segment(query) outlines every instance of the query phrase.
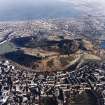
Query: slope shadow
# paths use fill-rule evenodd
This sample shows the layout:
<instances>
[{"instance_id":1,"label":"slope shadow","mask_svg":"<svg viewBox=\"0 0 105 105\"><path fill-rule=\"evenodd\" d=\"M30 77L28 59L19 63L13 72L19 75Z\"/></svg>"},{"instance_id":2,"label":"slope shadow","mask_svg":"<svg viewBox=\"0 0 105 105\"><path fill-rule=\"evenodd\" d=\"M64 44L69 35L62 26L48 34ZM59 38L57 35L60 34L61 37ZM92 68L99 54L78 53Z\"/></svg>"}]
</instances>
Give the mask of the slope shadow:
<instances>
[{"instance_id":1,"label":"slope shadow","mask_svg":"<svg viewBox=\"0 0 105 105\"><path fill-rule=\"evenodd\" d=\"M26 54L25 55L23 51L13 51L15 52L10 52L5 54L5 56L4 54L5 58L9 59L19 64L23 65L28 66L33 63L39 60L41 60L41 58L39 57L34 56Z\"/></svg>"}]
</instances>

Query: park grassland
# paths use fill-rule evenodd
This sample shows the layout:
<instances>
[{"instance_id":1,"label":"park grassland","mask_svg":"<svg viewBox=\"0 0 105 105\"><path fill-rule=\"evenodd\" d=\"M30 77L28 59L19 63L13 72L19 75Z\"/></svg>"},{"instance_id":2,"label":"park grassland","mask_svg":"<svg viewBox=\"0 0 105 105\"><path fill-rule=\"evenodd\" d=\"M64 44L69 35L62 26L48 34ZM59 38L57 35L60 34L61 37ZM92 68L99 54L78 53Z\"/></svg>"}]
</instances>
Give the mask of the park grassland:
<instances>
[{"instance_id":1,"label":"park grassland","mask_svg":"<svg viewBox=\"0 0 105 105\"><path fill-rule=\"evenodd\" d=\"M0 55L4 54L5 53L11 52L16 50L14 45L10 42L8 41L3 42L5 43L0 44Z\"/></svg>"}]
</instances>

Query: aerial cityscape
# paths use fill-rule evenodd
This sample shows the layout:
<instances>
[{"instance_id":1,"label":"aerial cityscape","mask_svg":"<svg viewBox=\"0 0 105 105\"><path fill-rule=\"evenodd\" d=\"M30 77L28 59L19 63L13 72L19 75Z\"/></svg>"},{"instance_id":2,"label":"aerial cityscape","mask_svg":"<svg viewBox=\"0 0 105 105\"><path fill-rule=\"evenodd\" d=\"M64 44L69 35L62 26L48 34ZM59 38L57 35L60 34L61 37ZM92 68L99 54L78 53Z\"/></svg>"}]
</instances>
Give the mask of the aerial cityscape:
<instances>
[{"instance_id":1,"label":"aerial cityscape","mask_svg":"<svg viewBox=\"0 0 105 105\"><path fill-rule=\"evenodd\" d=\"M47 0L22 0L0 0L0 105L105 105L105 10L105 0L86 0L55 0L51 1Z\"/></svg>"}]
</instances>

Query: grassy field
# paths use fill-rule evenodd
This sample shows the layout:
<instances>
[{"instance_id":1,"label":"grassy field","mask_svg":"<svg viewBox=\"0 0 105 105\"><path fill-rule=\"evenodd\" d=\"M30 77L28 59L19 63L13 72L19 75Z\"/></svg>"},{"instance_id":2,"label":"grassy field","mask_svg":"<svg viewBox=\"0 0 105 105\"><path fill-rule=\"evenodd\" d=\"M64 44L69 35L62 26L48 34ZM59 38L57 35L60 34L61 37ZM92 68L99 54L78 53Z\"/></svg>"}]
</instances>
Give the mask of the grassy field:
<instances>
[{"instance_id":1,"label":"grassy field","mask_svg":"<svg viewBox=\"0 0 105 105\"><path fill-rule=\"evenodd\" d=\"M11 43L8 41L5 42L1 44L0 45L0 55L10 52L16 50L15 46Z\"/></svg>"}]
</instances>

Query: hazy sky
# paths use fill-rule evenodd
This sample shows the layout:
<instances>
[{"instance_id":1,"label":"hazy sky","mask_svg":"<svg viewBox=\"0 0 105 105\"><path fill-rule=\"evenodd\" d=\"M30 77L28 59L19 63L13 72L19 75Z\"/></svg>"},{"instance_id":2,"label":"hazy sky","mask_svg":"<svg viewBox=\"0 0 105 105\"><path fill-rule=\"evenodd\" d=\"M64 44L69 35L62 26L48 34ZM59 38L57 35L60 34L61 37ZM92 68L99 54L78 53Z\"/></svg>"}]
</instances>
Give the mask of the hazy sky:
<instances>
[{"instance_id":1,"label":"hazy sky","mask_svg":"<svg viewBox=\"0 0 105 105\"><path fill-rule=\"evenodd\" d=\"M29 5L29 6L33 5L31 6L35 5L33 6L45 4L47 5L53 3L63 3L61 2L66 3L70 3L71 5L71 3L75 5L84 6L90 6L88 5L92 6L96 6L98 8L103 8L105 5L105 0L0 0L0 10L6 9L8 6L12 6L15 7L13 6L20 5L27 5L25 6ZM11 8L13 7L11 7L9 7Z\"/></svg>"},{"instance_id":2,"label":"hazy sky","mask_svg":"<svg viewBox=\"0 0 105 105\"><path fill-rule=\"evenodd\" d=\"M105 14L105 0L0 0L0 20L10 20L23 19L28 17L33 18L44 18L49 17L53 18L54 16L54 18L58 17L56 18L64 17L75 16L82 13L81 12L85 13L83 12L90 13L95 15L98 14Z\"/></svg>"},{"instance_id":3,"label":"hazy sky","mask_svg":"<svg viewBox=\"0 0 105 105\"><path fill-rule=\"evenodd\" d=\"M86 11L87 12L92 11L100 13L98 12L100 12L104 14L105 12L105 0L59 0L65 3L67 3L71 4L71 2L74 6L75 4L75 7L81 10L82 11ZM76 6L77 6L78 7L76 7ZM93 12L93 14L94 14L94 13Z\"/></svg>"}]
</instances>

